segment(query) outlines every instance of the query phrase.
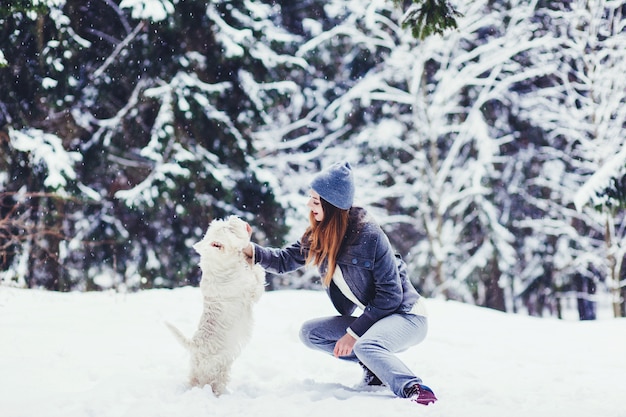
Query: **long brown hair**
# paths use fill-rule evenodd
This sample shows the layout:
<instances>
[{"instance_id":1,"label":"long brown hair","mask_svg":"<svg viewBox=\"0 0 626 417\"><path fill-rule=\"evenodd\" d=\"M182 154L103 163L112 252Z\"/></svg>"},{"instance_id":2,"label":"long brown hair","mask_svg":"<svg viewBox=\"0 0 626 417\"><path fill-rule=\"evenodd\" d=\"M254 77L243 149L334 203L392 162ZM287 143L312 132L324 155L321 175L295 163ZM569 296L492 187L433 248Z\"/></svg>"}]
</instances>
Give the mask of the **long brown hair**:
<instances>
[{"instance_id":1,"label":"long brown hair","mask_svg":"<svg viewBox=\"0 0 626 417\"><path fill-rule=\"evenodd\" d=\"M342 210L332 205L322 198L320 198L321 205L324 213L323 218L321 222L316 221L313 213L309 213L309 218L310 226L306 229L303 239L307 241L310 246L306 261L306 264L312 264L319 267L325 261L327 261L327 269L326 273L322 278L323 285L327 287L329 286L336 268L336 258L348 227L349 210Z\"/></svg>"}]
</instances>

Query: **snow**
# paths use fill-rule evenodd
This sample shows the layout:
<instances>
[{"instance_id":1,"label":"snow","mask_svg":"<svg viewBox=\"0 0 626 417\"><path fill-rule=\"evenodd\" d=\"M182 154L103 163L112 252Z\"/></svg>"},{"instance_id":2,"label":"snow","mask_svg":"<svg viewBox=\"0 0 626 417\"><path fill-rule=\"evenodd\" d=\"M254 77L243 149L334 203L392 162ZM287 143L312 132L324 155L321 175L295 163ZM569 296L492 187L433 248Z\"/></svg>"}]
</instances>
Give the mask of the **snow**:
<instances>
[{"instance_id":1,"label":"snow","mask_svg":"<svg viewBox=\"0 0 626 417\"><path fill-rule=\"evenodd\" d=\"M568 417L586 416L623 417L623 374L626 369L626 320L608 318L590 322L562 321L507 314L453 302L429 299L430 333L423 343L400 355L435 391L440 401L426 408L395 397L388 392L356 392L342 387L352 387L361 376L358 367L308 349L298 341L299 324L310 318L335 314L324 292L311 291L266 292L255 309L256 322L253 337L234 366L228 393L216 399L209 388L187 388L188 356L162 323L167 319L190 335L195 329L202 305L198 288L188 287L172 290L153 290L127 294L112 292L86 293L57 293L0 286L0 327L3 333L0 348L0 409L3 417L77 417L242 416L367 416Z\"/></svg>"},{"instance_id":2,"label":"snow","mask_svg":"<svg viewBox=\"0 0 626 417\"><path fill-rule=\"evenodd\" d=\"M575 193L573 201L577 210L582 212L582 207L591 200L593 200L595 194L608 186L610 182L611 177L618 177L623 170L626 162L626 146L622 146L620 151L609 159L606 163L600 165L597 171L589 177L579 190Z\"/></svg>"},{"instance_id":3,"label":"snow","mask_svg":"<svg viewBox=\"0 0 626 417\"><path fill-rule=\"evenodd\" d=\"M164 20L170 15L174 13L174 7L170 1L166 0L122 0L120 4L120 8L132 8L132 17L135 19L148 19L156 22Z\"/></svg>"},{"instance_id":4,"label":"snow","mask_svg":"<svg viewBox=\"0 0 626 417\"><path fill-rule=\"evenodd\" d=\"M30 153L29 157L34 165L42 164L46 166L48 173L44 181L44 185L55 189L65 187L68 179L72 180L76 178L76 174L73 168L73 164L82 160L81 154L77 152L67 152L63 146L63 140L54 134L46 133L38 129L25 129L20 131L9 128L9 134L13 148L19 151Z\"/></svg>"},{"instance_id":5,"label":"snow","mask_svg":"<svg viewBox=\"0 0 626 417\"><path fill-rule=\"evenodd\" d=\"M53 79L49 77L45 77L42 81L42 87L45 89L50 89L54 88L58 85L58 81Z\"/></svg>"}]
</instances>

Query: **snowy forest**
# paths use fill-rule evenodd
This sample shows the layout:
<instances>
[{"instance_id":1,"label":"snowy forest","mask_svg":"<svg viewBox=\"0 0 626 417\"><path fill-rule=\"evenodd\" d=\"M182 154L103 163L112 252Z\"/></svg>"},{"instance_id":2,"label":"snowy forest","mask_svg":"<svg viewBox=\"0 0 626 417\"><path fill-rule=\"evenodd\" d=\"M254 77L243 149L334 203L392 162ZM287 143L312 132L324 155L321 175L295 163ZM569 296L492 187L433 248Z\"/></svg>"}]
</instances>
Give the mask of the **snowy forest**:
<instances>
[{"instance_id":1,"label":"snowy forest","mask_svg":"<svg viewBox=\"0 0 626 417\"><path fill-rule=\"evenodd\" d=\"M354 166L357 204L371 211L409 267L412 282L424 296L455 300L508 312L562 318L565 309L573 309L581 320L594 319L601 302L618 318L626 314L626 4L615 0L453 0L457 27L419 37L405 21L413 9L435 1L338 0L8 0L0 6L0 285L61 291L136 290L197 285L200 275L192 245L201 239L211 219L236 214L252 224L254 242L279 247L299 238L307 225L306 197L312 175L334 162L347 160ZM319 277L309 270L284 276L268 276L269 289L320 288Z\"/></svg>"}]
</instances>

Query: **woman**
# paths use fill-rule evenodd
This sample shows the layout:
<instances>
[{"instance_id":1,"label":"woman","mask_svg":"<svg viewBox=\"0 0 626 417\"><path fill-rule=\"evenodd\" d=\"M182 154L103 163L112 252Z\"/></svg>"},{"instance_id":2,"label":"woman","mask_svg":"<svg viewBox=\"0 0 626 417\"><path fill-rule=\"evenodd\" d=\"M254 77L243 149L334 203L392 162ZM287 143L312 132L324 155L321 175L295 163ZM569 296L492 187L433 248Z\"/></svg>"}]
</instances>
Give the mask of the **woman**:
<instances>
[{"instance_id":1,"label":"woman","mask_svg":"<svg viewBox=\"0 0 626 417\"><path fill-rule=\"evenodd\" d=\"M252 244L243 252L270 272L283 273L295 270L306 265L318 266L324 287L340 316L310 320L303 325L300 334L302 341L311 348L323 351L341 359L357 362L364 368L364 382L368 385L387 385L398 397L409 398L418 403L427 405L438 400L434 394L395 354L421 342L427 334L427 319L423 300L407 278L405 264L393 251L387 236L362 208L352 207L354 194L354 181L349 163L337 163L313 178L308 204L310 224L300 241L282 249L266 248ZM351 315L358 306L363 312L357 317Z\"/></svg>"}]
</instances>

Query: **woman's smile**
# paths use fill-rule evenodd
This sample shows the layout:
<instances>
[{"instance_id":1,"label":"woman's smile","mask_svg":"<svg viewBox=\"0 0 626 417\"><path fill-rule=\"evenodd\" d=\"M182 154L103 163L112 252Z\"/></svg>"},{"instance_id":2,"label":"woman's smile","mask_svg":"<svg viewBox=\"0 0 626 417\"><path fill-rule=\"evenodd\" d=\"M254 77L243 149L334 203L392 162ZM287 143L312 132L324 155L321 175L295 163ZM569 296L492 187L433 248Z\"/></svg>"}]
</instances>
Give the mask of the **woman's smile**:
<instances>
[{"instance_id":1,"label":"woman's smile","mask_svg":"<svg viewBox=\"0 0 626 417\"><path fill-rule=\"evenodd\" d=\"M320 200L320 195L313 190L311 190L309 199L307 203L307 207L311 210L316 221L320 222L323 220L324 214L322 206Z\"/></svg>"}]
</instances>

